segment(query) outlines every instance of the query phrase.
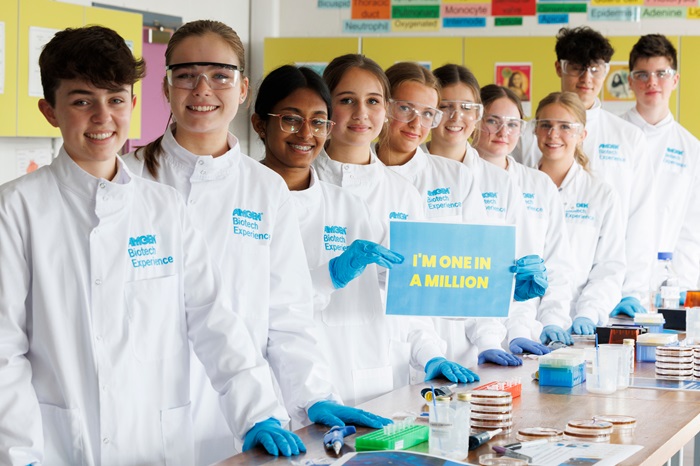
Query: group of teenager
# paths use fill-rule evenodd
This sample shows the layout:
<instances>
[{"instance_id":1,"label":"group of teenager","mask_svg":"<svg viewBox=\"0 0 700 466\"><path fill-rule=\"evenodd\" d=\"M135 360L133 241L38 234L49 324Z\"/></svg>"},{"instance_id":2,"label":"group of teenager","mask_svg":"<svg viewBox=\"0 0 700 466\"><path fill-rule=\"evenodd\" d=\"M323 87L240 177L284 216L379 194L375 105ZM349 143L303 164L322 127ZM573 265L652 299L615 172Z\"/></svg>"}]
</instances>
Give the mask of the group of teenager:
<instances>
[{"instance_id":1,"label":"group of teenager","mask_svg":"<svg viewBox=\"0 0 700 466\"><path fill-rule=\"evenodd\" d=\"M410 383L442 377L461 383L477 382L476 364L520 365L519 353L549 353L548 342L572 343L572 334L590 334L611 315L644 313L650 267L656 250L673 251L685 288L695 288L700 258L693 197L698 185L698 141L673 120L667 102L678 81L675 49L662 35L643 36L632 51L630 83L639 101L623 120L602 110L598 98L613 50L606 38L589 28L562 29L558 36L556 69L563 87L540 101L533 121L526 124L518 96L504 86L480 86L468 68L450 63L432 71L414 62L400 62L385 70L368 57L352 54L334 58L320 75L308 68L286 65L269 72L257 89L250 123L265 147L261 163L245 155L229 127L250 92L242 43L230 26L205 19L182 25L167 44L163 90L172 114L164 136L122 157L116 156L126 140L135 98L132 85L144 75L144 67L115 32L100 25L61 31L45 46L39 61L44 92L38 109L63 135L63 148L51 164L0 188L0 464L209 464L261 444L271 455L297 455L306 449L291 429L305 424L382 426L392 421L353 406ZM384 315L386 271L405 259L388 245L390 222L402 220L516 225L515 291L508 319L450 319ZM438 189L449 198L438 202L429 193Z\"/></svg>"}]
</instances>

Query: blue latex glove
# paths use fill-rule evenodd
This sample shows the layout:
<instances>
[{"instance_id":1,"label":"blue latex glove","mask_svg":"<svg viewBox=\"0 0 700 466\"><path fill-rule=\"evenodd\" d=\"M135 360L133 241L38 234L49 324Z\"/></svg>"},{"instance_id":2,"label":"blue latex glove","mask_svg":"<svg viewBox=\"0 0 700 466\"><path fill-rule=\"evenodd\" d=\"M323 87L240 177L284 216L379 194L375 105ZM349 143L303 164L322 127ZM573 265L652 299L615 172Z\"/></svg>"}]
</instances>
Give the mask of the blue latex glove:
<instances>
[{"instance_id":1,"label":"blue latex glove","mask_svg":"<svg viewBox=\"0 0 700 466\"><path fill-rule=\"evenodd\" d=\"M541 355L547 354L551 352L551 349L544 345L535 341L523 337L519 337L512 340L509 345L510 351L515 354L530 353L530 354Z\"/></svg>"},{"instance_id":2,"label":"blue latex glove","mask_svg":"<svg viewBox=\"0 0 700 466\"><path fill-rule=\"evenodd\" d=\"M572 333L580 335L594 335L596 331L596 326L592 320L586 317L578 317L573 320L572 328L571 329Z\"/></svg>"},{"instance_id":3,"label":"blue latex glove","mask_svg":"<svg viewBox=\"0 0 700 466\"><path fill-rule=\"evenodd\" d=\"M516 281L515 286L514 297L516 301L523 301L543 296L545 294L548 284L546 270L543 259L536 255L527 255L517 260L514 266L511 267L511 272L515 273L515 277Z\"/></svg>"},{"instance_id":4,"label":"blue latex glove","mask_svg":"<svg viewBox=\"0 0 700 466\"><path fill-rule=\"evenodd\" d=\"M448 361L443 357L436 357L430 360L429 360L425 367L426 376L424 381L428 381L438 376L443 376L450 381L454 383L469 383L480 380L477 374L462 366L456 363Z\"/></svg>"},{"instance_id":5,"label":"blue latex glove","mask_svg":"<svg viewBox=\"0 0 700 466\"><path fill-rule=\"evenodd\" d=\"M331 427L336 426L344 426L348 423L356 426L359 425L377 429L394 422L391 420L363 410L338 404L332 401L319 401L312 405L308 410L308 416L311 421L318 424L323 424Z\"/></svg>"},{"instance_id":6,"label":"blue latex glove","mask_svg":"<svg viewBox=\"0 0 700 466\"><path fill-rule=\"evenodd\" d=\"M390 269L395 264L403 263L404 257L376 243L364 240L355 240L341 255L332 259L329 264L329 268L331 279L336 289L344 288L349 282L360 275L369 264L376 264Z\"/></svg>"},{"instance_id":7,"label":"blue latex glove","mask_svg":"<svg viewBox=\"0 0 700 466\"><path fill-rule=\"evenodd\" d=\"M559 341L568 345L573 345L573 339L569 333L564 330L559 326L555 325L548 325L543 328L540 338L541 344L546 344L551 341Z\"/></svg>"},{"instance_id":8,"label":"blue latex glove","mask_svg":"<svg viewBox=\"0 0 700 466\"><path fill-rule=\"evenodd\" d=\"M499 349L491 349L483 351L479 354L478 359L478 364L480 365L486 362L491 362L503 366L517 366L522 365L522 360L519 358L503 350Z\"/></svg>"},{"instance_id":9,"label":"blue latex glove","mask_svg":"<svg viewBox=\"0 0 700 466\"><path fill-rule=\"evenodd\" d=\"M646 309L642 306L638 299L633 297L624 297L615 307L610 314L611 317L621 314L631 317L638 313L647 313Z\"/></svg>"},{"instance_id":10,"label":"blue latex glove","mask_svg":"<svg viewBox=\"0 0 700 466\"><path fill-rule=\"evenodd\" d=\"M298 455L302 452L306 452L306 448L301 439L295 434L281 427L280 422L272 417L268 419L257 423L245 434L242 450L246 451L255 446L261 444L266 449L269 454L276 456L287 456Z\"/></svg>"}]
</instances>

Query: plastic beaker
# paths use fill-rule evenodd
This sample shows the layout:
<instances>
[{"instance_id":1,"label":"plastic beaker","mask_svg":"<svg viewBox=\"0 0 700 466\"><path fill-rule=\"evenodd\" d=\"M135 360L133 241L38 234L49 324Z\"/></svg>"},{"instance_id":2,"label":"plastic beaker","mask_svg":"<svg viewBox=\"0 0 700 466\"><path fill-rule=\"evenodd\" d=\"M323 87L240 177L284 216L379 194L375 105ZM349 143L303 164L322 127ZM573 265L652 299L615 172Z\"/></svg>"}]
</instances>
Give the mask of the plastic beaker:
<instances>
[{"instance_id":1,"label":"plastic beaker","mask_svg":"<svg viewBox=\"0 0 700 466\"><path fill-rule=\"evenodd\" d=\"M618 372L620 368L620 360L621 350L608 346L599 345L599 348L586 348L587 369L586 374L586 390L592 393L605 394L613 393L617 390L618 384Z\"/></svg>"}]
</instances>

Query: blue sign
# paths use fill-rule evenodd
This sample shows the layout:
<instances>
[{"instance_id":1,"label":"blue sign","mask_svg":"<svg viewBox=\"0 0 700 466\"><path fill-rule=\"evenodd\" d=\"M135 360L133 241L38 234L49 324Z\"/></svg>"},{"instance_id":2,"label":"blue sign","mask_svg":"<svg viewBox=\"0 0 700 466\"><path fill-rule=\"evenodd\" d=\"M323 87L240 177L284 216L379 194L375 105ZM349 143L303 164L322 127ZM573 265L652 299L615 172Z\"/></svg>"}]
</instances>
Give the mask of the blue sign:
<instances>
[{"instance_id":1,"label":"blue sign","mask_svg":"<svg viewBox=\"0 0 700 466\"><path fill-rule=\"evenodd\" d=\"M514 276L509 267L514 266L515 250L515 227L499 225L473 225L423 222L390 222L390 248L406 257L404 263L393 267L389 272L386 314L422 316L457 317L507 317L513 293Z\"/></svg>"}]
</instances>

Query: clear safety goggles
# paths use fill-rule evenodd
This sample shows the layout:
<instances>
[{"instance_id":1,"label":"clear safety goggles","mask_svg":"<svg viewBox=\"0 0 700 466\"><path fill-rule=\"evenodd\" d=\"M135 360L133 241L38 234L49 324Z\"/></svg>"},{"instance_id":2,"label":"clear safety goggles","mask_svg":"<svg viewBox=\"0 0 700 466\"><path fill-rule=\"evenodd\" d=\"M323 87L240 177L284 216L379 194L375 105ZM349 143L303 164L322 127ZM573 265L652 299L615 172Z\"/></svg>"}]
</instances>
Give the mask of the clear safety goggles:
<instances>
[{"instance_id":1,"label":"clear safety goggles","mask_svg":"<svg viewBox=\"0 0 700 466\"><path fill-rule=\"evenodd\" d=\"M443 116L443 112L436 108L408 101L389 99L388 114L391 118L401 122L408 123L419 117L421 126L430 129L438 126Z\"/></svg>"},{"instance_id":2,"label":"clear safety goggles","mask_svg":"<svg viewBox=\"0 0 700 466\"><path fill-rule=\"evenodd\" d=\"M440 104L439 108L443 113L443 115L450 119L462 118L468 121L477 121L481 119L483 115L483 105L475 102L451 100L442 100Z\"/></svg>"},{"instance_id":3,"label":"clear safety goggles","mask_svg":"<svg viewBox=\"0 0 700 466\"><path fill-rule=\"evenodd\" d=\"M571 76L579 77L583 76L586 72L590 73L593 78L602 78L606 76L609 71L610 66L609 63L602 62L594 63L588 66L584 66L580 64L574 63L567 60L560 60L561 69L564 74Z\"/></svg>"},{"instance_id":4,"label":"clear safety goggles","mask_svg":"<svg viewBox=\"0 0 700 466\"><path fill-rule=\"evenodd\" d=\"M488 114L490 115L485 115L481 121L482 129L491 134L496 134L503 130L506 134L519 136L520 135L525 124L525 121L519 118Z\"/></svg>"},{"instance_id":5,"label":"clear safety goggles","mask_svg":"<svg viewBox=\"0 0 700 466\"><path fill-rule=\"evenodd\" d=\"M637 70L630 72L630 75L633 80L641 81L647 83L651 78L651 76L655 76L659 80L668 80L672 78L677 72L676 70L668 68L670 69L657 70L655 71L649 71Z\"/></svg>"},{"instance_id":6,"label":"clear safety goggles","mask_svg":"<svg viewBox=\"0 0 700 466\"><path fill-rule=\"evenodd\" d=\"M311 118L307 119L295 114L277 114L267 113L270 116L279 118L280 127L282 131L289 133L298 133L303 127L304 123L308 123L311 132L316 136L325 136L329 134L335 122L327 119L317 118Z\"/></svg>"},{"instance_id":7,"label":"clear safety goggles","mask_svg":"<svg viewBox=\"0 0 700 466\"><path fill-rule=\"evenodd\" d=\"M554 130L561 138L574 138L582 133L584 125L580 123L554 119L539 119L531 121L534 125L534 131L542 135L550 135Z\"/></svg>"},{"instance_id":8,"label":"clear safety goggles","mask_svg":"<svg viewBox=\"0 0 700 466\"><path fill-rule=\"evenodd\" d=\"M168 84L176 88L185 89L195 89L199 82L200 78L204 77L211 89L217 90L231 88L237 85L240 80L240 75L243 71L243 68L236 65L210 62L192 62L169 65L166 66L166 73Z\"/></svg>"}]
</instances>

